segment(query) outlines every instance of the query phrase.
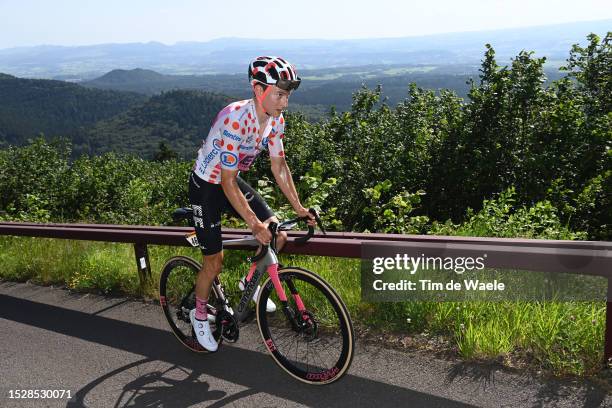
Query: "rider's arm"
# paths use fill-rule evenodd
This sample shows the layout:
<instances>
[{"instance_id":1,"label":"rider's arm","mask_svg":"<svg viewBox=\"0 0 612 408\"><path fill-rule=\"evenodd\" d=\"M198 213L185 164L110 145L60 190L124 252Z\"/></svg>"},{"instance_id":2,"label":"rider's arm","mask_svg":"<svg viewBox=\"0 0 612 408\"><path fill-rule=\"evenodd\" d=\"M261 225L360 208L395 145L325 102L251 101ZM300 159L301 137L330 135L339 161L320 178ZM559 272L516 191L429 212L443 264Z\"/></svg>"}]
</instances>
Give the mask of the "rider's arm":
<instances>
[{"instance_id":1,"label":"rider's arm","mask_svg":"<svg viewBox=\"0 0 612 408\"><path fill-rule=\"evenodd\" d=\"M310 214L308 210L302 206L292 178L290 170L286 162L285 157L283 144L284 132L284 120L281 115L281 119L276 132L269 137L268 148L270 154L271 168L273 174L279 187L292 206L299 217L306 217L310 218L307 224L315 225L314 217Z\"/></svg>"},{"instance_id":2,"label":"rider's arm","mask_svg":"<svg viewBox=\"0 0 612 408\"><path fill-rule=\"evenodd\" d=\"M301 203L293 181L291 173L284 157L270 157L271 163L271 169L279 187L290 203L299 217L309 217L308 224L314 226L316 222L314 217Z\"/></svg>"},{"instance_id":3,"label":"rider's arm","mask_svg":"<svg viewBox=\"0 0 612 408\"><path fill-rule=\"evenodd\" d=\"M293 208L297 211L303 208L294 184L290 170L284 157L274 157L270 156L271 164L271 170L279 187Z\"/></svg>"},{"instance_id":4,"label":"rider's arm","mask_svg":"<svg viewBox=\"0 0 612 408\"><path fill-rule=\"evenodd\" d=\"M285 196L288 200L295 211L299 213L303 208L300 202L299 197L294 184L290 170L286 162L285 157L283 143L285 124L284 119L281 115L278 125L274 132L269 135L268 147L271 163L271 169L278 185Z\"/></svg>"},{"instance_id":5,"label":"rider's arm","mask_svg":"<svg viewBox=\"0 0 612 408\"><path fill-rule=\"evenodd\" d=\"M271 235L266 226L257 217L249 205L244 195L240 190L237 183L237 179L238 171L234 170L229 170L222 168L221 173L221 185L225 195L232 206L245 221L253 233L257 240L263 244L269 243L271 239Z\"/></svg>"}]
</instances>

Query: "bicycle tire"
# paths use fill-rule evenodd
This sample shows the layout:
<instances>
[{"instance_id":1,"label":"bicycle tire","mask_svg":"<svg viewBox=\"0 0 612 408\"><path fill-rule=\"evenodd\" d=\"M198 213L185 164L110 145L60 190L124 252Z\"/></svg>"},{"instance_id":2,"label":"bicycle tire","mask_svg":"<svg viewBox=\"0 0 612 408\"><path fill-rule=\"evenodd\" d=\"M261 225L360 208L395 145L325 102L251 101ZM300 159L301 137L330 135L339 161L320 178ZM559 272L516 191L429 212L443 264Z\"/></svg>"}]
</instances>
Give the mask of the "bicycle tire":
<instances>
[{"instance_id":1,"label":"bicycle tire","mask_svg":"<svg viewBox=\"0 0 612 408\"><path fill-rule=\"evenodd\" d=\"M303 268L285 267L278 271L280 281L287 295L289 308L297 313L296 300L288 286L291 281L305 304L308 316L304 321L312 318L310 328L297 330L292 328L281 308L277 295L270 277L263 281L257 303L257 320L259 329L266 348L277 364L291 376L304 383L321 385L333 383L344 376L352 363L355 347L355 337L351 319L347 309L342 300L328 283L316 274ZM286 340L292 341L292 336L298 344L300 338L304 340L306 352L306 363L299 361L299 343L295 349L295 355ZM308 356L310 347L320 349L326 353L327 357L313 358L311 365ZM280 307L274 314L266 313L266 306L269 296ZM331 337L340 337L340 346L330 347L334 344L329 342Z\"/></svg>"},{"instance_id":2,"label":"bicycle tire","mask_svg":"<svg viewBox=\"0 0 612 408\"><path fill-rule=\"evenodd\" d=\"M164 266L160 275L159 298L164 315L173 333L181 343L192 351L200 353L209 352L198 343L196 336L189 319L189 310L195 308L195 284L198 273L201 268L200 264L192 258L184 256L177 256L168 260ZM208 313L216 314L215 305L219 305L219 288L214 283L209 297L208 308ZM211 322L211 329L213 329L213 336L220 345L222 341L220 325Z\"/></svg>"}]
</instances>

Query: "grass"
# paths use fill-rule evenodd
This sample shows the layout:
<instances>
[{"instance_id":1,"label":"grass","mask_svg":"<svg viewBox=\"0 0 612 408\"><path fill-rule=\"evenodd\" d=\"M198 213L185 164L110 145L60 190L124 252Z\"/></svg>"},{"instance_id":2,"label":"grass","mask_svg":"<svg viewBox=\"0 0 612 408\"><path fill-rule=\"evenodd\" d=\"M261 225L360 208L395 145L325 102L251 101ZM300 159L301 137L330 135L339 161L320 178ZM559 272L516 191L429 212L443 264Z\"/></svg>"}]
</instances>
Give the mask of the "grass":
<instances>
[{"instance_id":1,"label":"grass","mask_svg":"<svg viewBox=\"0 0 612 408\"><path fill-rule=\"evenodd\" d=\"M281 255L280 263L301 267L315 271L331 284L345 301L356 325L380 333L386 332L401 336L421 335L430 336L442 336L448 347L467 360L499 360L510 364L518 359L532 368L544 369L558 376L570 375L587 376L597 374L602 368L605 321L605 302L415 302L365 303L361 301L360 282L360 261L352 259ZM156 298L160 270L168 258L181 254L200 260L197 250L181 247L149 246L153 286L140 288L132 244L122 244L21 237L0 237L0 279L12 281L29 281L39 284L63 284L75 290L100 292L106 294L123 294ZM242 251L226 251L222 281L227 288L235 290L238 279L245 274L248 267L246 257L251 253Z\"/></svg>"}]
</instances>

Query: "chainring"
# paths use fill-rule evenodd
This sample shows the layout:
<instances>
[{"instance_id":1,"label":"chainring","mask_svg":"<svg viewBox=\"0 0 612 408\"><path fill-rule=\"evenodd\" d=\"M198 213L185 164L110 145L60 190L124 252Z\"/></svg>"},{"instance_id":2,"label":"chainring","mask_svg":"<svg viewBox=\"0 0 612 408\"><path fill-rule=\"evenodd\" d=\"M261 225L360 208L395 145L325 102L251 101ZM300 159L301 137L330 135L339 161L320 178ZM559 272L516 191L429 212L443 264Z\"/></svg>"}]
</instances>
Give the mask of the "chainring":
<instances>
[{"instance_id":1,"label":"chainring","mask_svg":"<svg viewBox=\"0 0 612 408\"><path fill-rule=\"evenodd\" d=\"M236 320L232 314L225 310L220 311L216 317L217 325L221 324L221 335L223 339L231 343L233 343L237 341L239 337L239 329L238 324Z\"/></svg>"}]
</instances>

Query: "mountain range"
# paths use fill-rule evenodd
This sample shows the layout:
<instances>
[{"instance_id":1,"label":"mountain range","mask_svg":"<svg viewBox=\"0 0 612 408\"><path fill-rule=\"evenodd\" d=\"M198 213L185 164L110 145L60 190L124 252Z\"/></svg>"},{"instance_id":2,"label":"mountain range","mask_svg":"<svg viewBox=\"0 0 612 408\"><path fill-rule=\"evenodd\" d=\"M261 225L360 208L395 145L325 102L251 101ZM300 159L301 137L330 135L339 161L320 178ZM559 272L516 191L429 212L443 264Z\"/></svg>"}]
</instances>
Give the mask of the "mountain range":
<instances>
[{"instance_id":1,"label":"mountain range","mask_svg":"<svg viewBox=\"0 0 612 408\"><path fill-rule=\"evenodd\" d=\"M390 104L394 104L406 98L409 84L413 82L424 88L435 89L444 88L453 90L460 96L465 97L469 89L467 82L469 78L478 76L477 67L458 65L451 68L434 66L394 66L373 65L369 66L331 68L324 70L312 70L304 72L299 90L291 94L290 109L304 112L317 113L311 119L328 111L332 105L341 111L350 109L353 93L363 85L373 88L380 84ZM193 89L230 95L239 99L251 98L252 94L246 74L202 75L168 75L149 70L139 68L132 70L114 70L96 79L79 83L85 87L101 89L135 92L147 95L152 95L175 89ZM548 73L550 79L558 79L560 72L553 70Z\"/></svg>"},{"instance_id":2,"label":"mountain range","mask_svg":"<svg viewBox=\"0 0 612 408\"><path fill-rule=\"evenodd\" d=\"M537 56L545 56L554 64L564 61L572 44L585 39L587 34L593 32L603 36L612 26L612 19L598 21L580 22L534 27L396 38L341 40L306 39L302 40L223 38L205 42L181 42L171 45L154 42L144 43L104 44L85 46L66 46L44 45L32 47L19 47L0 50L0 72L23 77L50 78L77 81L93 79L115 69L147 68L165 74L226 74L245 73L248 62L257 55L283 55L302 70L382 64L419 65L434 65L477 64L481 60L485 43L490 43L497 52L500 61L507 62L521 50L534 50Z\"/></svg>"},{"instance_id":3,"label":"mountain range","mask_svg":"<svg viewBox=\"0 0 612 408\"><path fill-rule=\"evenodd\" d=\"M573 43L584 42L588 32L604 33L612 20L535 28L395 39L328 41L313 41L221 39L204 43L181 43L171 46L156 43L140 44L117 44L82 47L39 46L0 50L0 78L0 148L22 144L41 133L47 137L64 136L72 141L75 156L85 153L98 154L110 151L135 154L147 158L153 157L162 141L184 158L192 158L216 113L231 101L252 97L244 67L254 53L267 53L276 48L301 67L299 73L303 80L299 90L292 95L289 110L302 112L310 122L324 118L332 106L341 112L351 109L353 93L364 85L371 89L380 84L387 103L394 106L408 97L408 85L414 81L420 88L452 90L461 97L467 96L470 79L477 79L485 50L484 43L489 41L495 47L497 61L501 64L521 49L543 50L555 61L544 69L550 81L563 75L558 69ZM28 78L29 74L36 76L54 76L65 80Z\"/></svg>"}]
</instances>

